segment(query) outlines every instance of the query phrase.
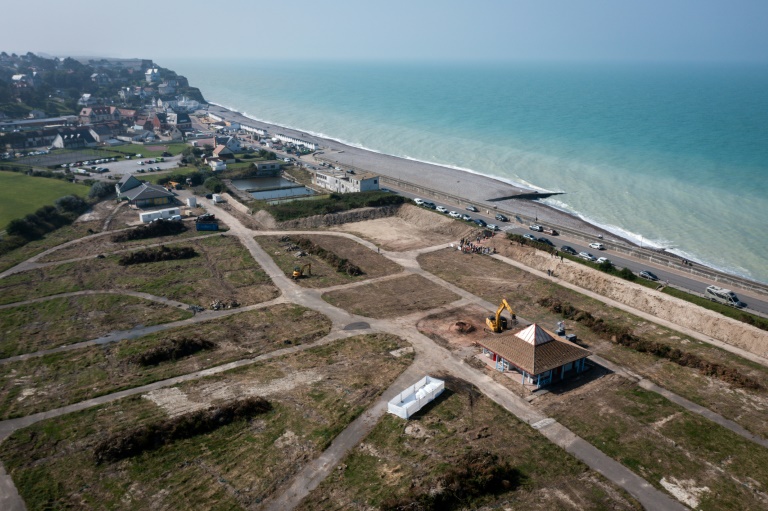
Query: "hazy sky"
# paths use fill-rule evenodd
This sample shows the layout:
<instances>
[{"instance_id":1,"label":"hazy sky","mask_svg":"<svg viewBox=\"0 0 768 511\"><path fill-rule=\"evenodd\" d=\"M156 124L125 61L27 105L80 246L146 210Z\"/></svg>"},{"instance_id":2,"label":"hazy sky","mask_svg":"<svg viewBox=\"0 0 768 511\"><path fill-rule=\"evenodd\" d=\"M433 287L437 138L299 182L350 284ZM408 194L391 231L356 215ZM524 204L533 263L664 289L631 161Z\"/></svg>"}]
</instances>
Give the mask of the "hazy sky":
<instances>
[{"instance_id":1,"label":"hazy sky","mask_svg":"<svg viewBox=\"0 0 768 511\"><path fill-rule=\"evenodd\" d=\"M55 55L92 55L151 58L200 57L292 59L323 59L464 60L481 58L487 60L594 60L757 61L768 62L768 0L390 0L382 1L348 0L274 0L267 2L259 0L124 0L119 2L84 0L38 0L10 1L0 9L0 50L19 53L43 52Z\"/></svg>"}]
</instances>

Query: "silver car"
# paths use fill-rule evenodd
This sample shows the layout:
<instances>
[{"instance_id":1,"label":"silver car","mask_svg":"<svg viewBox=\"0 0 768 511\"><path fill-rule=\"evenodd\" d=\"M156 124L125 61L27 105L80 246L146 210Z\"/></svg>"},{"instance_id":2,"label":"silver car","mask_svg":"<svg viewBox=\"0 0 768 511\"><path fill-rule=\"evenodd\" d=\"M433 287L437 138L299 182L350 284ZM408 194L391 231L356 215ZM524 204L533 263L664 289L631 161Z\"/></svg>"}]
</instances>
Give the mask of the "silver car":
<instances>
[{"instance_id":1,"label":"silver car","mask_svg":"<svg viewBox=\"0 0 768 511\"><path fill-rule=\"evenodd\" d=\"M597 258L591 254L587 252L580 252L577 256L581 258L593 262L597 260Z\"/></svg>"}]
</instances>

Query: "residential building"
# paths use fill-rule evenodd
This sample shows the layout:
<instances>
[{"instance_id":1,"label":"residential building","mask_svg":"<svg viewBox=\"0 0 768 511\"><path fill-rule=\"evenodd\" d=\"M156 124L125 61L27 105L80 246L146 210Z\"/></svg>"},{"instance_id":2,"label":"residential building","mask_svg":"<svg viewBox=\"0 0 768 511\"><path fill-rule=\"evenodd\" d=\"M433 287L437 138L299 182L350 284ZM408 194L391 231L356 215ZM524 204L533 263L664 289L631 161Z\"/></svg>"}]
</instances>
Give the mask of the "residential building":
<instances>
[{"instance_id":1,"label":"residential building","mask_svg":"<svg viewBox=\"0 0 768 511\"><path fill-rule=\"evenodd\" d=\"M256 177L276 177L280 175L282 169L282 165L280 162L272 160L274 161L258 162L254 162L253 165L256 171Z\"/></svg>"},{"instance_id":2,"label":"residential building","mask_svg":"<svg viewBox=\"0 0 768 511\"><path fill-rule=\"evenodd\" d=\"M372 173L361 173L353 174L348 172L332 170L315 170L314 183L319 186L337 193L344 193L368 191L379 190L379 176Z\"/></svg>"},{"instance_id":3,"label":"residential building","mask_svg":"<svg viewBox=\"0 0 768 511\"><path fill-rule=\"evenodd\" d=\"M97 142L87 128L77 128L70 130L64 130L57 135L51 145L56 148L71 149L79 149L87 147L96 147Z\"/></svg>"},{"instance_id":4,"label":"residential building","mask_svg":"<svg viewBox=\"0 0 768 511\"><path fill-rule=\"evenodd\" d=\"M218 145L213 151L213 157L220 159L226 163L230 163L235 161L235 156L232 150L230 150L227 146L223 145Z\"/></svg>"},{"instance_id":5,"label":"residential building","mask_svg":"<svg viewBox=\"0 0 768 511\"><path fill-rule=\"evenodd\" d=\"M122 200L128 200L130 204L140 208L171 204L175 202L176 194L159 185L143 182L130 175L126 175L115 185L118 198Z\"/></svg>"}]
</instances>

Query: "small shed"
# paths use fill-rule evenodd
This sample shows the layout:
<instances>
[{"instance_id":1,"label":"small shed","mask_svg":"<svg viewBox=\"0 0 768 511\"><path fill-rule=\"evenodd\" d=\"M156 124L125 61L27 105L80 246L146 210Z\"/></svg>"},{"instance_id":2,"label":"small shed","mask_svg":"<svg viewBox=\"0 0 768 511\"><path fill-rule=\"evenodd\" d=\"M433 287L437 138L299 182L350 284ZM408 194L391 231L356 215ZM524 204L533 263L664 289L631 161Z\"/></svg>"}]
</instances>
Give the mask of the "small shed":
<instances>
[{"instance_id":1,"label":"small shed","mask_svg":"<svg viewBox=\"0 0 768 511\"><path fill-rule=\"evenodd\" d=\"M404 419L408 419L417 412L440 395L444 389L444 381L433 378L427 375L415 384L407 388L396 397L388 402L388 412Z\"/></svg>"}]
</instances>

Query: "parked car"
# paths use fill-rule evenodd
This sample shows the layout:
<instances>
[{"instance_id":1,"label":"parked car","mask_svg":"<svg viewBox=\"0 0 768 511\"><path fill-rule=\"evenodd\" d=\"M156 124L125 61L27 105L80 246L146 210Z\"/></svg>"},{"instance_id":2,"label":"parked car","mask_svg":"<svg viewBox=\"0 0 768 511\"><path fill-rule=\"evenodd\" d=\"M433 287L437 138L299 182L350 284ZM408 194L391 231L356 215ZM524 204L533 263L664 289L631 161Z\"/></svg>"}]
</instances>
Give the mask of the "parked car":
<instances>
[{"instance_id":1,"label":"parked car","mask_svg":"<svg viewBox=\"0 0 768 511\"><path fill-rule=\"evenodd\" d=\"M466 210L473 212L477 212L479 211L475 206L471 205L470 205L466 207Z\"/></svg>"},{"instance_id":2,"label":"parked car","mask_svg":"<svg viewBox=\"0 0 768 511\"><path fill-rule=\"evenodd\" d=\"M493 224L487 224L487 228L493 231L498 231L499 229L499 227L497 225Z\"/></svg>"},{"instance_id":3,"label":"parked car","mask_svg":"<svg viewBox=\"0 0 768 511\"><path fill-rule=\"evenodd\" d=\"M655 274L651 272L646 270L642 270L637 274L642 278L644 278L648 280L654 281L658 281L659 279Z\"/></svg>"},{"instance_id":4,"label":"parked car","mask_svg":"<svg viewBox=\"0 0 768 511\"><path fill-rule=\"evenodd\" d=\"M482 227L486 227L487 225L485 221L481 219L475 219L474 222L475 223L479 226Z\"/></svg>"},{"instance_id":5,"label":"parked car","mask_svg":"<svg viewBox=\"0 0 768 511\"><path fill-rule=\"evenodd\" d=\"M501 222L507 222L510 220L505 215L501 214L496 214L495 217L495 219Z\"/></svg>"},{"instance_id":6,"label":"parked car","mask_svg":"<svg viewBox=\"0 0 768 511\"><path fill-rule=\"evenodd\" d=\"M469 215L465 214L463 214L461 218L465 221L471 221L472 219Z\"/></svg>"},{"instance_id":7,"label":"parked car","mask_svg":"<svg viewBox=\"0 0 768 511\"><path fill-rule=\"evenodd\" d=\"M450 217L455 218L461 218L462 215L459 213L455 211L451 211L448 213Z\"/></svg>"},{"instance_id":8,"label":"parked car","mask_svg":"<svg viewBox=\"0 0 768 511\"><path fill-rule=\"evenodd\" d=\"M439 212L443 213L447 213L449 211L443 206L437 206L436 210Z\"/></svg>"},{"instance_id":9,"label":"parked car","mask_svg":"<svg viewBox=\"0 0 768 511\"><path fill-rule=\"evenodd\" d=\"M415 204L419 205L423 205L424 204L424 200L419 198L414 198L413 200Z\"/></svg>"},{"instance_id":10,"label":"parked car","mask_svg":"<svg viewBox=\"0 0 768 511\"><path fill-rule=\"evenodd\" d=\"M608 258L604 257L599 257L596 262L599 264L608 263L610 263L610 261Z\"/></svg>"},{"instance_id":11,"label":"parked car","mask_svg":"<svg viewBox=\"0 0 768 511\"><path fill-rule=\"evenodd\" d=\"M561 246L560 250L571 255L577 255L577 251L571 247L566 245L562 246Z\"/></svg>"},{"instance_id":12,"label":"parked car","mask_svg":"<svg viewBox=\"0 0 768 511\"><path fill-rule=\"evenodd\" d=\"M434 203L425 201L423 204L423 207L425 207L429 209L436 209L436 205Z\"/></svg>"},{"instance_id":13,"label":"parked car","mask_svg":"<svg viewBox=\"0 0 768 511\"><path fill-rule=\"evenodd\" d=\"M579 257L586 260L594 262L596 261L596 257L591 254L587 252L581 252L578 254L578 258Z\"/></svg>"},{"instance_id":14,"label":"parked car","mask_svg":"<svg viewBox=\"0 0 768 511\"><path fill-rule=\"evenodd\" d=\"M539 225L535 224L529 226L529 229L534 231L541 232L543 231L543 227Z\"/></svg>"},{"instance_id":15,"label":"parked car","mask_svg":"<svg viewBox=\"0 0 768 511\"><path fill-rule=\"evenodd\" d=\"M601 243L595 242L594 243L590 243L589 246L591 248L599 250L605 250L605 246Z\"/></svg>"},{"instance_id":16,"label":"parked car","mask_svg":"<svg viewBox=\"0 0 768 511\"><path fill-rule=\"evenodd\" d=\"M545 237L539 237L537 241L547 244L553 247L555 246L553 242L547 238Z\"/></svg>"},{"instance_id":17,"label":"parked car","mask_svg":"<svg viewBox=\"0 0 768 511\"><path fill-rule=\"evenodd\" d=\"M538 240L534 235L530 234L524 234L523 237L531 241L537 242Z\"/></svg>"}]
</instances>

